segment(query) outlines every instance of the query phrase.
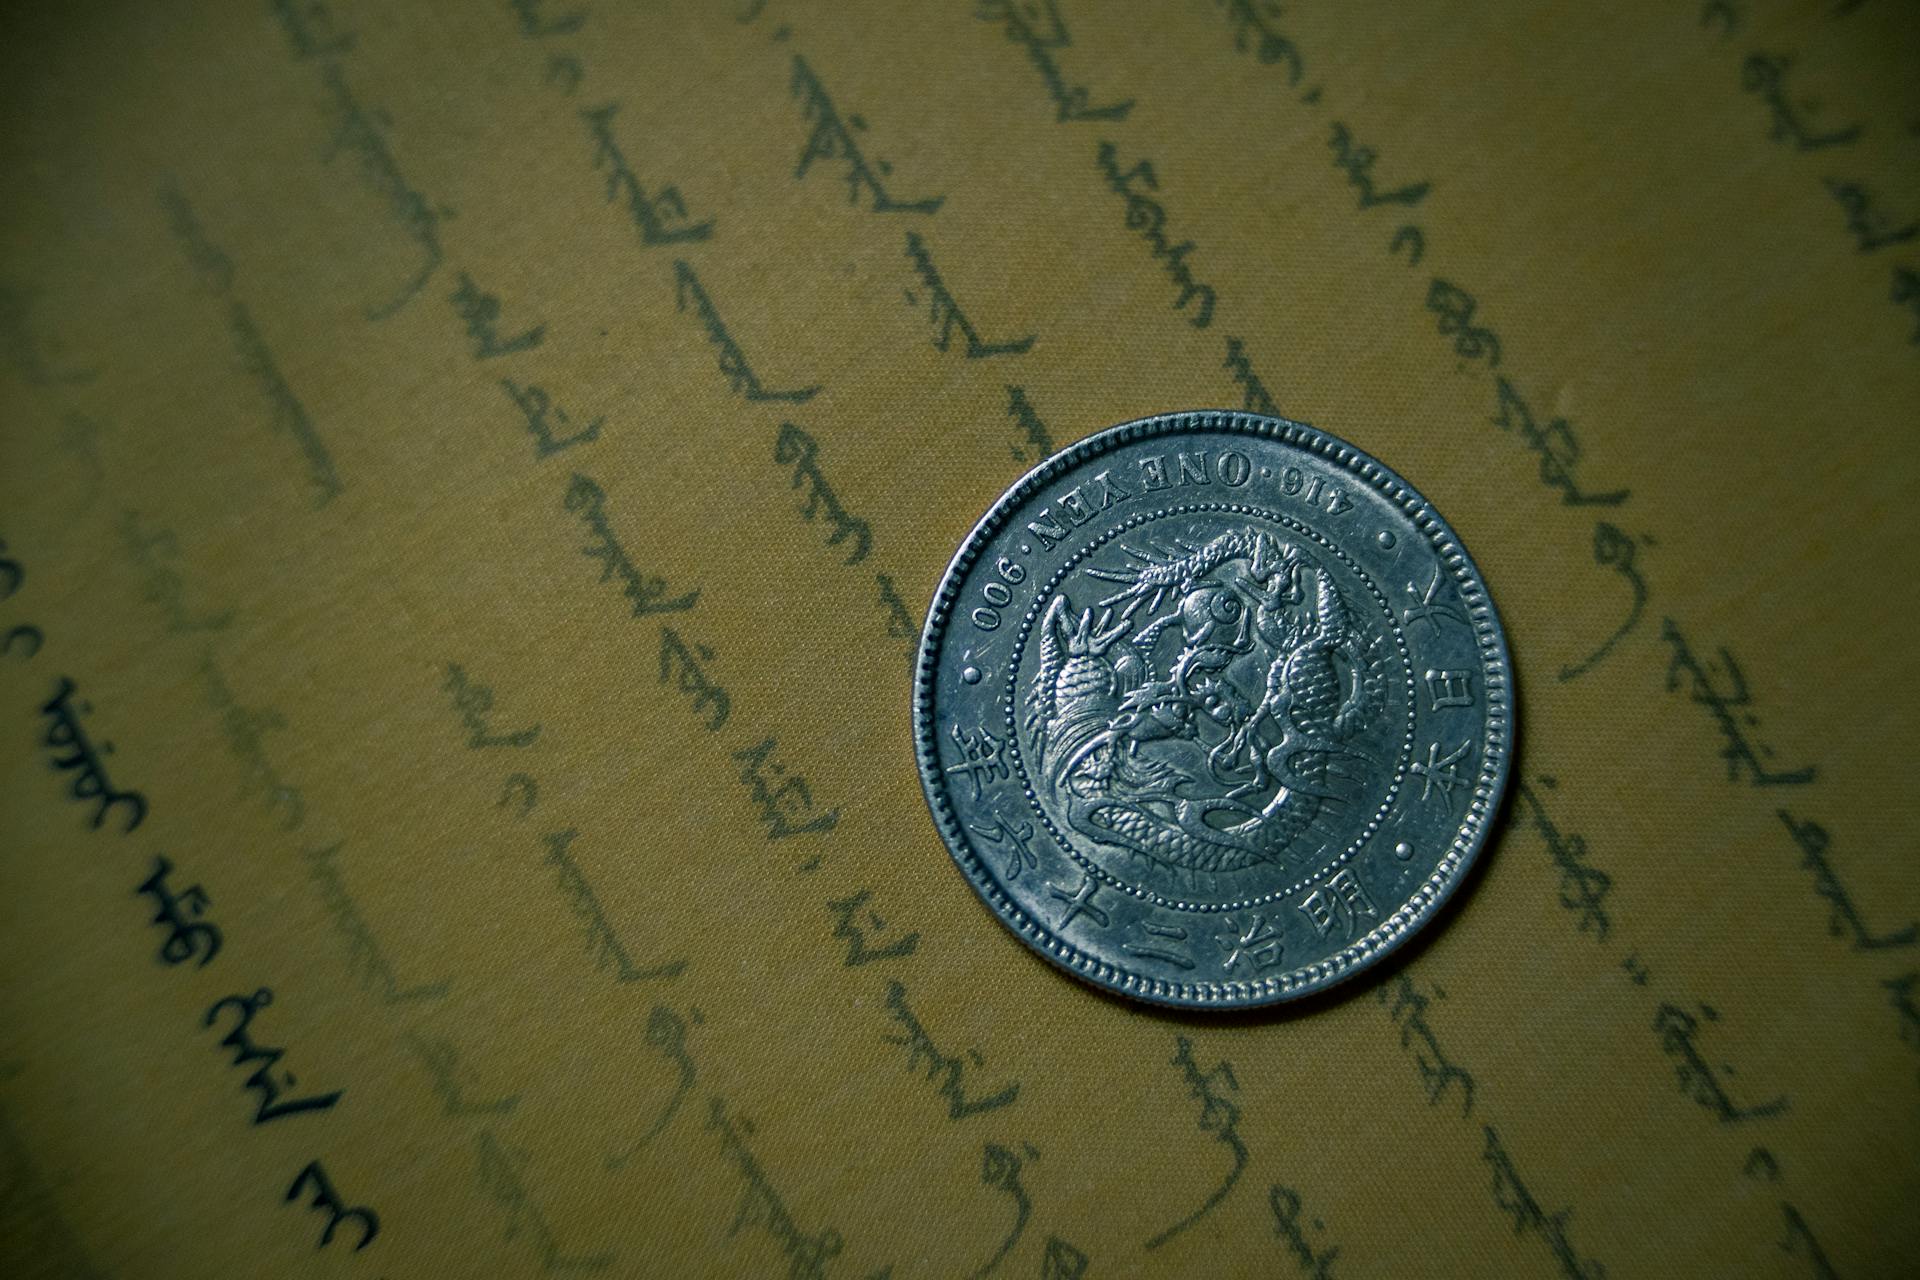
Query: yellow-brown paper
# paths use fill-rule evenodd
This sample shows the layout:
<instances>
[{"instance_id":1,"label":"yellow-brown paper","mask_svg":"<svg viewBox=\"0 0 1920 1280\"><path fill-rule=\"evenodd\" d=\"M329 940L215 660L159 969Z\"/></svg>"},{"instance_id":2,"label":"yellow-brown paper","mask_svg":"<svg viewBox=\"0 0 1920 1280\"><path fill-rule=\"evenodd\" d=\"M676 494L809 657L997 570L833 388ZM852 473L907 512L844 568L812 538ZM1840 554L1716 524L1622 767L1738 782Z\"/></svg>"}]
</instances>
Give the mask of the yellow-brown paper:
<instances>
[{"instance_id":1,"label":"yellow-brown paper","mask_svg":"<svg viewBox=\"0 0 1920 1280\"><path fill-rule=\"evenodd\" d=\"M1912 759L1920 194L1913 10L1894 3L1463 4L1179 2L281 3L39 5L11 17L5 51L0 327L0 1269L12 1276L818 1276L1899 1275L1919 1250L1920 958ZM1205 405L1282 411L1358 443L1418 484L1472 547L1508 626L1522 697L1513 800L1461 901L1409 952L1327 998L1258 1018L1177 1017L1107 999L1046 966L984 911L934 834L915 776L907 721L914 634L945 560L990 501L1049 450L1132 415Z\"/></svg>"}]
</instances>

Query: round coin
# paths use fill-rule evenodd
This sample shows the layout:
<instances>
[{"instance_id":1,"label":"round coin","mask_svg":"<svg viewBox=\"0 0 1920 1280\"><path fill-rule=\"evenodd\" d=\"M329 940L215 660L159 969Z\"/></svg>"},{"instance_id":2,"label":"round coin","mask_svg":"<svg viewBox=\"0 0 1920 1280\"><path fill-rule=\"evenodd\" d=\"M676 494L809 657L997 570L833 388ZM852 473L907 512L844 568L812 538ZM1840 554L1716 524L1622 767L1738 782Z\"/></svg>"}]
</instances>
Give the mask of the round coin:
<instances>
[{"instance_id":1,"label":"round coin","mask_svg":"<svg viewBox=\"0 0 1920 1280\"><path fill-rule=\"evenodd\" d=\"M1157 415L1102 431L1044 462L999 499L960 547L935 594L921 640L912 713L919 770L936 823L961 871L1005 925L1048 959L1087 981L1132 998L1181 1007L1247 1008L1315 993L1375 963L1433 917L1481 849L1505 784L1513 729L1509 655L1486 585L1450 528L1414 488L1363 451L1301 423L1242 412Z\"/></svg>"}]
</instances>

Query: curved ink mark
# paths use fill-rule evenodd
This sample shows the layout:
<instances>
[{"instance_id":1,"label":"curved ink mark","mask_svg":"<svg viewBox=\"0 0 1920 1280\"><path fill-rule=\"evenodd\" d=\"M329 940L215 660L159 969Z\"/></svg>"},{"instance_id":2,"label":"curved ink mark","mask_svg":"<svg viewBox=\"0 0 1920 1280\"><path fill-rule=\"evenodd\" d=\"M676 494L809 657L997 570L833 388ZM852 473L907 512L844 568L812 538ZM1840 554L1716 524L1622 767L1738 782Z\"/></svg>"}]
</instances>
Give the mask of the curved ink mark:
<instances>
[{"instance_id":1,"label":"curved ink mark","mask_svg":"<svg viewBox=\"0 0 1920 1280\"><path fill-rule=\"evenodd\" d=\"M537 802L538 790L537 782L529 775L523 772L516 772L507 778L495 807L500 808L506 807L511 796L518 790L522 798L519 817L524 817L531 812Z\"/></svg>"},{"instance_id":2,"label":"curved ink mark","mask_svg":"<svg viewBox=\"0 0 1920 1280\"><path fill-rule=\"evenodd\" d=\"M11 653L15 639L23 637L31 641L32 646L22 657L23 662L37 654L44 642L44 636L40 629L29 624L22 624L11 628L0 641L0 654Z\"/></svg>"}]
</instances>

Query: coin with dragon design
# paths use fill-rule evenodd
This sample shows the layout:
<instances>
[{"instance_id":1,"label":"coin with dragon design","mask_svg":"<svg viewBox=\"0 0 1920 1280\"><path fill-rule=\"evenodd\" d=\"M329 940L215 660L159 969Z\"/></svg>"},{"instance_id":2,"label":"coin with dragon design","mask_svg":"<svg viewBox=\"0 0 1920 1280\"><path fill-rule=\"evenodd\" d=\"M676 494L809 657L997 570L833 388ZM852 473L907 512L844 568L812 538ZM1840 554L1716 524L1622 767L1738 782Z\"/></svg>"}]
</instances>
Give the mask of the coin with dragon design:
<instances>
[{"instance_id":1,"label":"coin with dragon design","mask_svg":"<svg viewBox=\"0 0 1920 1280\"><path fill-rule=\"evenodd\" d=\"M1376 962L1433 917L1482 848L1505 785L1513 731L1510 665L1500 624L1480 575L1448 525L1407 482L1357 448L1300 422L1212 410L1145 418L1094 435L1035 468L995 504L960 547L935 595L921 640L913 708L917 761L936 824L968 881L1016 935L1069 972L1126 996L1176 1006L1245 1009L1321 990Z\"/></svg>"}]
</instances>

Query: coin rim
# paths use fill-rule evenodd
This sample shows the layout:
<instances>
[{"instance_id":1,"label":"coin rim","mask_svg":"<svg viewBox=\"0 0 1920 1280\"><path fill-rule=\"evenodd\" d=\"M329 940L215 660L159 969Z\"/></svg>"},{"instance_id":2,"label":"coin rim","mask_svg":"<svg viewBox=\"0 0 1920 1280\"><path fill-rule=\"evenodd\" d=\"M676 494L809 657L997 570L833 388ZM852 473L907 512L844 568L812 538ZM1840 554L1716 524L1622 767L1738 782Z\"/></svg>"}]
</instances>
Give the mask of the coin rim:
<instances>
[{"instance_id":1,"label":"coin rim","mask_svg":"<svg viewBox=\"0 0 1920 1280\"><path fill-rule=\"evenodd\" d=\"M1390 468L1356 446L1300 421L1233 410L1189 410L1132 420L1092 434L1041 462L1006 491L976 523L951 560L930 603L919 644L912 710L916 762L930 810L951 856L978 896L1020 940L1057 967L1103 990L1166 1008L1227 1010L1259 1008L1316 994L1371 967L1424 927L1454 894L1484 847L1509 779L1514 725L1511 661L1502 625L1483 577L1458 536L1422 494ZM941 780L932 715L942 641L960 581L983 547L1035 492L1066 471L1121 446L1157 436L1198 431L1239 432L1305 448L1341 465L1399 508L1428 542L1461 589L1483 665L1487 718L1479 782L1444 856L1413 894L1386 919L1327 958L1258 980L1174 982L1136 972L1085 953L1006 895L967 841Z\"/></svg>"}]
</instances>

